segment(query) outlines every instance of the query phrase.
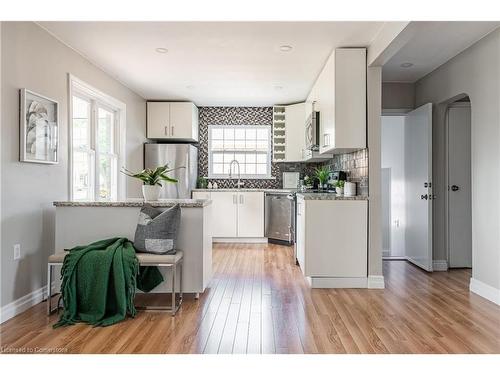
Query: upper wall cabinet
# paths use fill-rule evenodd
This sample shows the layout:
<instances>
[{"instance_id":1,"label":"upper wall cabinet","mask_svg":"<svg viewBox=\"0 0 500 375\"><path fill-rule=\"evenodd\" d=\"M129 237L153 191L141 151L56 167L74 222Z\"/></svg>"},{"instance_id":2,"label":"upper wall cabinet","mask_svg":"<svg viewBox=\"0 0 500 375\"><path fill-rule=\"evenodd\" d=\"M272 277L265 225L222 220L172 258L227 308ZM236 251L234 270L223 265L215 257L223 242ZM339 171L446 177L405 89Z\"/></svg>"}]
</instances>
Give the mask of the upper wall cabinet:
<instances>
[{"instance_id":1,"label":"upper wall cabinet","mask_svg":"<svg viewBox=\"0 0 500 375\"><path fill-rule=\"evenodd\" d=\"M329 58L317 79L306 101L306 115L310 114L313 109L320 112L320 154L337 153L366 148L366 48L341 48L335 50Z\"/></svg>"},{"instance_id":2,"label":"upper wall cabinet","mask_svg":"<svg viewBox=\"0 0 500 375\"><path fill-rule=\"evenodd\" d=\"M147 138L154 139L165 139L191 141L198 142L198 109L192 102L147 102Z\"/></svg>"}]
</instances>

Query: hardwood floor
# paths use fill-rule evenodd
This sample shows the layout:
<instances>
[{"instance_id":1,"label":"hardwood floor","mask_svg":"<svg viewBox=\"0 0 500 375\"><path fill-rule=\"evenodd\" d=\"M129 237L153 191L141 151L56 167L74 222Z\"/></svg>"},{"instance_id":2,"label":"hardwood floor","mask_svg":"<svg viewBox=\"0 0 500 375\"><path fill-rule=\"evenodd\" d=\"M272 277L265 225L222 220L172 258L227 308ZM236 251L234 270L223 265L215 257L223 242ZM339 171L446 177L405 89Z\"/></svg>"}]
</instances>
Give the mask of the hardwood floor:
<instances>
[{"instance_id":1,"label":"hardwood floor","mask_svg":"<svg viewBox=\"0 0 500 375\"><path fill-rule=\"evenodd\" d=\"M292 261L292 248L268 244L219 244L214 247L214 276L210 286L198 301L187 295L181 310L175 318L165 313L151 312L139 312L136 318L106 328L95 328L82 324L56 329L51 328L57 316L45 317L45 304L40 304L0 326L0 340L3 348L25 351L36 347L40 351L78 353L500 353L500 307L468 291L470 270L457 270L429 274L403 261L384 261L385 290L350 289L309 289L299 270Z\"/></svg>"}]
</instances>

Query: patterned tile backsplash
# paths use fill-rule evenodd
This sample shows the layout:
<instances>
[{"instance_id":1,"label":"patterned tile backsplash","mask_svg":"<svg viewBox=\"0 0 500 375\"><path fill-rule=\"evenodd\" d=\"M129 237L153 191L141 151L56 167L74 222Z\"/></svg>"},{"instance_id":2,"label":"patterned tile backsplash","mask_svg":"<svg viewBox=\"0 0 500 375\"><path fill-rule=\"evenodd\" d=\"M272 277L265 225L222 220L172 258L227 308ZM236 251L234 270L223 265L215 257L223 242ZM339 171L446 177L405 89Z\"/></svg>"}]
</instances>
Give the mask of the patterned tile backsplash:
<instances>
[{"instance_id":1,"label":"patterned tile backsplash","mask_svg":"<svg viewBox=\"0 0 500 375\"><path fill-rule=\"evenodd\" d=\"M321 163L272 163L271 170L272 179L244 179L244 188L255 188L270 189L282 187L282 172L289 171L295 171L300 172L301 179L306 174L310 176L314 175L314 169L320 165L329 165L332 170L342 170L348 172L348 179L358 183L360 193L367 187L368 171L368 153L366 149L347 154L334 155L332 159ZM208 176L208 125L272 125L272 107L199 107L199 137L198 170L199 176ZM212 183L217 182L218 188L233 188L235 182L227 179L208 179Z\"/></svg>"}]
</instances>

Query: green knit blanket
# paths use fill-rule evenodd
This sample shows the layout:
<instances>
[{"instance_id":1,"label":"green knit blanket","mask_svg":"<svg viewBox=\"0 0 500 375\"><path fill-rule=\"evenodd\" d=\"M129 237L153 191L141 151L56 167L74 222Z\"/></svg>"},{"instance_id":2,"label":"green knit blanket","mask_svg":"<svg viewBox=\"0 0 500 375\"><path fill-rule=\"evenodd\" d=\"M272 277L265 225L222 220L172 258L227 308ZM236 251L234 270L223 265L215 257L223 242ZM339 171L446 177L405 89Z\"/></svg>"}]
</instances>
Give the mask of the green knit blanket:
<instances>
[{"instance_id":1,"label":"green knit blanket","mask_svg":"<svg viewBox=\"0 0 500 375\"><path fill-rule=\"evenodd\" d=\"M86 246L78 246L70 250L64 260L61 273L62 282L61 291L64 304L64 311L58 323L54 324L54 328L74 324L80 322L86 322L95 326L109 326L125 319L127 314L134 318L136 312L134 301L136 287L144 285L147 292L163 281L163 277L156 267L141 267L140 274L138 263L132 243L125 238L112 238L95 242Z\"/></svg>"}]
</instances>

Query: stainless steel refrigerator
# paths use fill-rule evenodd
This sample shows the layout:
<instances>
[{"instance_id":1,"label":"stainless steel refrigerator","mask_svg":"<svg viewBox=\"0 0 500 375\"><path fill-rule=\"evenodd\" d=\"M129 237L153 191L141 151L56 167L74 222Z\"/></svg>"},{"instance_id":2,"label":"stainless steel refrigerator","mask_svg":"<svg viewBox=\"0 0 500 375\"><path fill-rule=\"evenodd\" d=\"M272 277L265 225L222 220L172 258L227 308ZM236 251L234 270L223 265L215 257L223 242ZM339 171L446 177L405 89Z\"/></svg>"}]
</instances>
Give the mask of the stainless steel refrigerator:
<instances>
[{"instance_id":1,"label":"stainless steel refrigerator","mask_svg":"<svg viewBox=\"0 0 500 375\"><path fill-rule=\"evenodd\" d=\"M184 167L169 173L169 176L178 180L178 183L170 183L164 182L160 197L161 199L170 198L187 199L191 198L191 192L196 186L198 167L198 148L191 144L155 143L144 143L144 162L145 168L153 168L163 165L168 164L170 168Z\"/></svg>"}]
</instances>

